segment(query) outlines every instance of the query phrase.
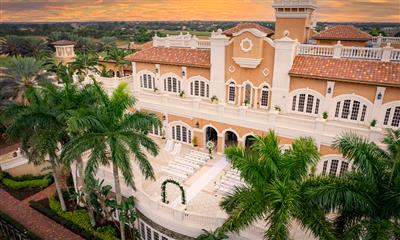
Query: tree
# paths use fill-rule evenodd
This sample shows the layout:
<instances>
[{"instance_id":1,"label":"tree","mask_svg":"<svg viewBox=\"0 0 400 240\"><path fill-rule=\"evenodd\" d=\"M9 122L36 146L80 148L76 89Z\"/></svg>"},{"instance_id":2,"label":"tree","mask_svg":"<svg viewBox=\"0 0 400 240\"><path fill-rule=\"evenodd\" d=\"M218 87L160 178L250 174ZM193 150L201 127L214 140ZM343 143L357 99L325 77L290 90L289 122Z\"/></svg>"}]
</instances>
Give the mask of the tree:
<instances>
[{"instance_id":1,"label":"tree","mask_svg":"<svg viewBox=\"0 0 400 240\"><path fill-rule=\"evenodd\" d=\"M283 152L280 148L278 139L275 132L271 131L264 137L255 136L253 145L249 148L229 147L224 152L230 160L234 168L239 170L242 178L247 182L245 186L236 187L234 192L224 197L220 205L229 215L221 229L225 231L240 231L257 220L265 220L269 225L265 233L265 239L289 239L289 228L293 220L297 220L303 227L322 239L334 239L330 225L326 219L324 211L310 204L304 192L309 178L308 173L309 169L319 161L319 153L312 139L303 137L294 140L290 149Z\"/></svg>"},{"instance_id":2,"label":"tree","mask_svg":"<svg viewBox=\"0 0 400 240\"><path fill-rule=\"evenodd\" d=\"M102 37L100 40L101 50L103 51L107 51L111 49L117 48L116 42L116 38L114 37Z\"/></svg>"},{"instance_id":3,"label":"tree","mask_svg":"<svg viewBox=\"0 0 400 240\"><path fill-rule=\"evenodd\" d=\"M400 130L388 130L388 133L382 142L387 144L387 150L379 147L374 143L360 137L353 133L346 133L335 140L333 146L339 149L343 156L349 160L353 165L354 170L339 177L331 176L319 177L311 184L315 189L311 192L307 193L314 204L324 208L328 211L335 211L338 216L334 221L337 237L339 239L398 239L400 236L400 163Z\"/></svg>"},{"instance_id":4,"label":"tree","mask_svg":"<svg viewBox=\"0 0 400 240\"><path fill-rule=\"evenodd\" d=\"M146 135L153 126L157 127L161 126L161 122L154 114L137 111L133 113L127 113L126 111L135 104L135 99L127 93L127 84L122 83L116 88L110 98L101 87L95 82L96 91L92 92L98 98L100 103L92 111L70 119L69 124L71 129L80 129L80 134L73 138L65 147L62 154L63 158L67 161L74 159L87 151L91 151L85 169L85 181L89 181L94 178L99 165L112 165L117 205L122 203L122 199L119 172L120 170L125 181L128 186L134 187L132 168L130 157L132 155L138 164L143 175L147 178L154 179L154 171L143 150L144 148L153 155L157 155L159 151L157 144L150 138ZM120 220L120 228L122 240L125 238L124 222Z\"/></svg>"},{"instance_id":5,"label":"tree","mask_svg":"<svg viewBox=\"0 0 400 240\"><path fill-rule=\"evenodd\" d=\"M10 140L19 140L21 143L21 149L27 154L29 161L37 165L49 161L61 206L65 212L66 207L59 181L59 172L61 164L58 154L59 148L59 144L64 141L67 137L64 130L65 128L64 122L60 121L59 114L50 104L46 96L39 88L30 86L26 90L26 104L18 104L10 105L2 114L3 121L7 128L6 135Z\"/></svg>"},{"instance_id":6,"label":"tree","mask_svg":"<svg viewBox=\"0 0 400 240\"><path fill-rule=\"evenodd\" d=\"M123 66L130 63L124 58L133 52L131 50L115 48L112 49L111 49L106 52L106 57L105 55L104 60L114 62L120 73L123 73Z\"/></svg>"},{"instance_id":7,"label":"tree","mask_svg":"<svg viewBox=\"0 0 400 240\"><path fill-rule=\"evenodd\" d=\"M70 65L73 71L77 73L80 81L83 81L90 71L93 72L98 72L98 70L96 67L98 64L98 57L96 54L88 53L90 54L84 53L78 53L75 59Z\"/></svg>"},{"instance_id":8,"label":"tree","mask_svg":"<svg viewBox=\"0 0 400 240\"><path fill-rule=\"evenodd\" d=\"M38 58L42 58L50 55L51 53L50 49L46 40L41 39L43 38L35 37L25 37L22 42L22 48L21 55L26 56Z\"/></svg>"},{"instance_id":9,"label":"tree","mask_svg":"<svg viewBox=\"0 0 400 240\"><path fill-rule=\"evenodd\" d=\"M22 50L23 41L22 37L13 35L8 35L0 39L0 54L5 55L11 56L15 56L22 55L23 48Z\"/></svg>"},{"instance_id":10,"label":"tree","mask_svg":"<svg viewBox=\"0 0 400 240\"><path fill-rule=\"evenodd\" d=\"M217 229L214 231L208 231L204 229L202 229L203 233L196 238L196 240L221 240L228 239L228 236L223 233L218 229Z\"/></svg>"},{"instance_id":11,"label":"tree","mask_svg":"<svg viewBox=\"0 0 400 240\"><path fill-rule=\"evenodd\" d=\"M13 57L6 63L5 78L0 81L0 93L1 99L5 99L10 98L15 99L18 103L27 104L27 100L25 94L27 88L38 84L42 84L48 81L48 74L45 69L44 61L40 60L30 57Z\"/></svg>"}]
</instances>

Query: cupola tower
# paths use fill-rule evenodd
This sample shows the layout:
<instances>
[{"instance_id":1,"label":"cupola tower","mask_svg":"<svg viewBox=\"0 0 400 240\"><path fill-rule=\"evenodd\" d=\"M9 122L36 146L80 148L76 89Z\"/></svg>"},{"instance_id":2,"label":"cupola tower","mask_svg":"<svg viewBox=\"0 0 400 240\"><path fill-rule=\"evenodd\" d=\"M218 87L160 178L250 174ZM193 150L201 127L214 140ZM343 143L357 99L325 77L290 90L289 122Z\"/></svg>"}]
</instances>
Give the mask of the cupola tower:
<instances>
[{"instance_id":1,"label":"cupola tower","mask_svg":"<svg viewBox=\"0 0 400 240\"><path fill-rule=\"evenodd\" d=\"M275 39L279 39L283 37L286 30L289 31L290 38L295 39L302 43L307 42L310 38L313 32L314 21L313 14L317 7L316 0L274 0L272 6L275 10L276 21L275 30Z\"/></svg>"}]
</instances>

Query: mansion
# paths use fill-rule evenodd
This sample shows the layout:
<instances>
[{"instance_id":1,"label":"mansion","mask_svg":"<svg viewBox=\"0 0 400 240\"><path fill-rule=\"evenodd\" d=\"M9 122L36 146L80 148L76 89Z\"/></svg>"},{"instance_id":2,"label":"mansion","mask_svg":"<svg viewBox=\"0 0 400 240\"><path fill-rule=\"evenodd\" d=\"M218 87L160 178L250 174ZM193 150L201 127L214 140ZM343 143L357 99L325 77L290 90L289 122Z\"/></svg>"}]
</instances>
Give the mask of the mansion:
<instances>
[{"instance_id":1,"label":"mansion","mask_svg":"<svg viewBox=\"0 0 400 240\"><path fill-rule=\"evenodd\" d=\"M277 133L283 149L289 147L293 139L303 136L310 136L314 139L321 154L321 159L314 174L340 174L351 169L351 165L330 144L343 132L353 132L379 144L386 128L400 128L400 42L400 38L374 37L352 26L333 26L319 33L314 31L317 6L315 0L274 0L272 6L275 10L276 26L274 31L255 23L242 23L230 29L213 31L208 39L201 39L189 34L163 37L155 36L152 41L143 45L140 50L126 57L130 64L115 78L97 78L110 93L122 81L128 82L131 91L138 101L135 109L156 113L164 123L162 128L153 130L151 134L159 144L161 149L160 157L150 158L155 169L157 181L153 182L141 179L140 174L136 173L137 191L123 186L124 196L134 195L139 213L139 228L142 238L148 240L170 240L193 239L201 233L201 229L213 230L222 224L227 215L218 206L221 197L238 184L243 184L238 173L231 169L228 161L223 154L226 147L233 145L247 147L251 145L253 135L264 135L271 129ZM176 189L169 189L170 204L160 201L160 188L163 180L170 178L178 180L187 191L187 204L179 204L179 194ZM229 239L261 239L267 223L259 222L240 233L231 235ZM63 59L73 55L73 44L65 41L56 44L57 56ZM294 223L291 235L294 239L315 239ZM104 166L97 175L112 184L113 180L111 170ZM209 159L205 153L208 141L215 142L215 158Z\"/></svg>"}]
</instances>

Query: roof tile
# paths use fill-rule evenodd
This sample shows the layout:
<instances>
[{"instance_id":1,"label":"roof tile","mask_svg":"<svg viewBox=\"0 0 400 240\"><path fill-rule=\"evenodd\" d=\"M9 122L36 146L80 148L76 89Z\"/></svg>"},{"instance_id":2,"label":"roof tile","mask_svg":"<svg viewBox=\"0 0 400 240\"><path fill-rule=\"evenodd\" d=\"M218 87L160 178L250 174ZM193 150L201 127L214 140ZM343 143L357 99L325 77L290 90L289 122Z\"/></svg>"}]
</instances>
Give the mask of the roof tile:
<instances>
[{"instance_id":1,"label":"roof tile","mask_svg":"<svg viewBox=\"0 0 400 240\"><path fill-rule=\"evenodd\" d=\"M339 25L327 29L327 30L321 32L313 37L314 39L321 40L349 40L364 41L368 41L372 39L371 35L359 29L349 25Z\"/></svg>"},{"instance_id":2,"label":"roof tile","mask_svg":"<svg viewBox=\"0 0 400 240\"><path fill-rule=\"evenodd\" d=\"M372 83L388 85L400 85L400 63L392 62L384 62L372 60L344 59L336 59L329 57L305 56L296 56L292 68L288 74L293 75L313 78L334 79L356 82Z\"/></svg>"},{"instance_id":3,"label":"roof tile","mask_svg":"<svg viewBox=\"0 0 400 240\"><path fill-rule=\"evenodd\" d=\"M253 28L257 29L262 32L267 34L267 36L270 36L274 34L274 31L268 28L255 23L239 23L239 24L232 28L228 29L223 32L225 35L230 36L234 33L240 32L241 30L246 29Z\"/></svg>"}]
</instances>

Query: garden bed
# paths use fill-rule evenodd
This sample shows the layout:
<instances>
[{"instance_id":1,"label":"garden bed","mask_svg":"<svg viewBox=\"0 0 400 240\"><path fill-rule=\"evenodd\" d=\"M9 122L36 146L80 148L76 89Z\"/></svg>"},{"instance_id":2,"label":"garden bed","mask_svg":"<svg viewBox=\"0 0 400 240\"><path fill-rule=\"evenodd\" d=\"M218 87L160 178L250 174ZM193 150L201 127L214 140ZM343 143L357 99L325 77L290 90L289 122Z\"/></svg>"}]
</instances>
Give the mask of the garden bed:
<instances>
[{"instance_id":1,"label":"garden bed","mask_svg":"<svg viewBox=\"0 0 400 240\"><path fill-rule=\"evenodd\" d=\"M45 199L38 201L31 201L30 204L31 207L55 221L75 233L81 236L86 239L92 239L99 240L104 239L117 240L118 231L112 223L104 226L100 226L95 229L91 226L89 216L86 209L80 208L73 210L62 212L61 207L59 203L54 196L50 196L49 199ZM74 205L72 204L67 204L69 209Z\"/></svg>"},{"instance_id":2,"label":"garden bed","mask_svg":"<svg viewBox=\"0 0 400 240\"><path fill-rule=\"evenodd\" d=\"M23 200L39 192L51 184L53 181L52 177L48 175L39 176L35 176L27 175L19 177L14 177L9 174L4 172L2 177L0 177L0 187L5 190L15 198L19 200Z\"/></svg>"}]
</instances>

